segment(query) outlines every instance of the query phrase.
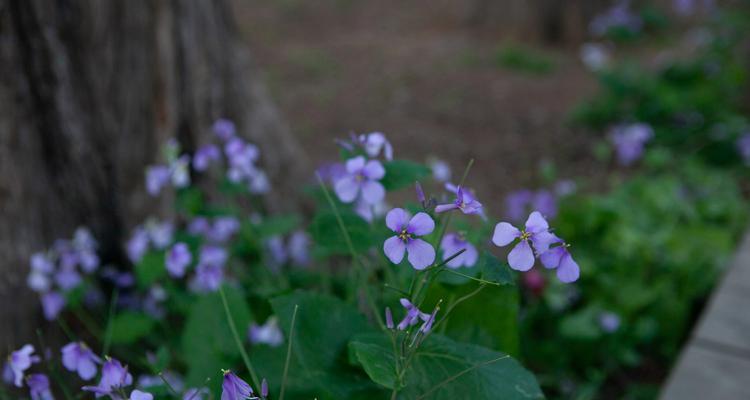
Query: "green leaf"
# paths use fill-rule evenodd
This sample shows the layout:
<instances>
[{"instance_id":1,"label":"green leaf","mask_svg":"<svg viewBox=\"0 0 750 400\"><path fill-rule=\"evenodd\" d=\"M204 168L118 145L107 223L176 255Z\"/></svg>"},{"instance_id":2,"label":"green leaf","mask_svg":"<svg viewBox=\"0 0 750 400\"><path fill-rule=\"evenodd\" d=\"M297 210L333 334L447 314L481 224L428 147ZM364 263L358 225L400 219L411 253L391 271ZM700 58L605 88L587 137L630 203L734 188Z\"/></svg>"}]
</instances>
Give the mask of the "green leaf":
<instances>
[{"instance_id":1,"label":"green leaf","mask_svg":"<svg viewBox=\"0 0 750 400\"><path fill-rule=\"evenodd\" d=\"M274 216L266 218L254 227L258 235L262 238L266 238L268 237L287 234L291 232L299 226L301 221L301 216L293 214Z\"/></svg>"},{"instance_id":2,"label":"green leaf","mask_svg":"<svg viewBox=\"0 0 750 400\"><path fill-rule=\"evenodd\" d=\"M215 390L222 381L217 379L220 369L238 365L239 355L233 336L223 309L223 305L219 293L215 292L200 296L190 308L181 340L182 356L188 367L186 383L191 386L202 386L207 377L212 377L211 386ZM224 286L225 293L232 317L238 329L244 331L251 320L251 314L241 291L236 288Z\"/></svg>"},{"instance_id":3,"label":"green leaf","mask_svg":"<svg viewBox=\"0 0 750 400\"><path fill-rule=\"evenodd\" d=\"M124 312L113 316L111 328L111 339L113 344L131 344L148 335L154 327L155 321L151 318L144 314L132 312Z\"/></svg>"},{"instance_id":4,"label":"green leaf","mask_svg":"<svg viewBox=\"0 0 750 400\"><path fill-rule=\"evenodd\" d=\"M544 397L533 374L522 367L518 362L508 355L479 346L456 342L443 336L433 334L418 348L400 386L400 398L414 399L429 393L425 398L438 400L473 399L540 399ZM359 361L372 380L392 390L398 383L396 372L392 344L389 338L379 333L357 335L350 343L349 348L355 359Z\"/></svg>"},{"instance_id":5,"label":"green leaf","mask_svg":"<svg viewBox=\"0 0 750 400\"><path fill-rule=\"evenodd\" d=\"M312 237L322 252L327 255L334 254L348 254L349 252L345 237L340 228L336 217L333 212L324 212L316 215L309 229ZM375 237L369 224L359 216L351 212L341 210L340 215L351 239L355 251L364 251L375 244Z\"/></svg>"},{"instance_id":6,"label":"green leaf","mask_svg":"<svg viewBox=\"0 0 750 400\"><path fill-rule=\"evenodd\" d=\"M479 262L482 273L482 278L485 280L501 284L502 285L514 285L515 283L511 270L507 263L502 262L489 252L484 251Z\"/></svg>"},{"instance_id":7,"label":"green leaf","mask_svg":"<svg viewBox=\"0 0 750 400\"><path fill-rule=\"evenodd\" d=\"M380 181L386 189L390 191L400 189L415 184L415 182L429 175L431 171L428 167L411 161L401 160L394 160L386 162L383 164L386 171L385 177Z\"/></svg>"},{"instance_id":8,"label":"green leaf","mask_svg":"<svg viewBox=\"0 0 750 400\"><path fill-rule=\"evenodd\" d=\"M137 283L140 288L147 288L159 280L167 276L167 271L165 265L165 251L149 251L144 256L135 266L135 272Z\"/></svg>"}]
</instances>

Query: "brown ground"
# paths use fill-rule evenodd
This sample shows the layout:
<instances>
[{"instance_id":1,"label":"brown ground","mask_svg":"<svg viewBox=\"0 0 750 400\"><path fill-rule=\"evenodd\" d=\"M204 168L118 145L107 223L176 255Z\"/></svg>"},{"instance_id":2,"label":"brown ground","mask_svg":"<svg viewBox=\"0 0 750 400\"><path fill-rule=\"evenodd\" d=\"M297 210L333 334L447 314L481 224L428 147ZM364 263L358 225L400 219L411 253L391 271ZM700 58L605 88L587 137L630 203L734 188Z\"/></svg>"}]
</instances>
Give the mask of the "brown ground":
<instances>
[{"instance_id":1,"label":"brown ground","mask_svg":"<svg viewBox=\"0 0 750 400\"><path fill-rule=\"evenodd\" d=\"M432 2L383 0L378 1L322 0L307 2L297 0L235 1L236 19L257 61L264 69L273 95L292 128L317 164L338 155L332 140L352 132L383 131L394 144L396 157L424 160L430 155L448 160L457 175L471 157L477 160L469 184L477 188L480 196L496 215L500 212L502 195L518 187L539 185L539 165L544 159L557 165L559 177L585 177L592 174L591 137L588 132L564 127L570 108L591 94L596 87L594 79L579 62L577 48L537 49L551 59L555 66L551 73L539 75L505 69L493 61L497 50L507 38L501 33L491 33L473 28L466 22L470 10L463 2L442 0Z\"/></svg>"}]
</instances>

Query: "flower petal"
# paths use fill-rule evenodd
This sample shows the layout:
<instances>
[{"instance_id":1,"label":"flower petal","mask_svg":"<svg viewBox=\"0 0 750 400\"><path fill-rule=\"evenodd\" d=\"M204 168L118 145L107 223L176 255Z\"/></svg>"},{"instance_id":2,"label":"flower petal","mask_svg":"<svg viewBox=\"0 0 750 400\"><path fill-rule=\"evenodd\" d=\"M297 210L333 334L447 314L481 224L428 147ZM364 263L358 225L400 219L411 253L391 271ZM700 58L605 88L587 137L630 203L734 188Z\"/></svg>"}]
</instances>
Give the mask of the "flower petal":
<instances>
[{"instance_id":1,"label":"flower petal","mask_svg":"<svg viewBox=\"0 0 750 400\"><path fill-rule=\"evenodd\" d=\"M432 218L427 214L423 212L419 212L413 217L411 219L408 224L408 231L413 234L419 236L427 235L433 231L435 227L435 224Z\"/></svg>"},{"instance_id":2,"label":"flower petal","mask_svg":"<svg viewBox=\"0 0 750 400\"><path fill-rule=\"evenodd\" d=\"M461 256L463 259L463 266L468 267L472 267L477 264L478 258L478 252L475 246L467 242L466 245L466 250Z\"/></svg>"},{"instance_id":3,"label":"flower petal","mask_svg":"<svg viewBox=\"0 0 750 400\"><path fill-rule=\"evenodd\" d=\"M546 252L553 243L561 242L562 240L552 233L548 231L544 230L533 234L531 237L531 241L538 255L539 254Z\"/></svg>"},{"instance_id":4,"label":"flower petal","mask_svg":"<svg viewBox=\"0 0 750 400\"><path fill-rule=\"evenodd\" d=\"M97 368L95 364L92 359L88 358L83 358L78 361L77 371L80 377L84 380L88 380L94 377L97 372Z\"/></svg>"},{"instance_id":5,"label":"flower petal","mask_svg":"<svg viewBox=\"0 0 750 400\"><path fill-rule=\"evenodd\" d=\"M549 225L540 212L534 210L529 216L525 224L526 231L534 233L541 232L549 229Z\"/></svg>"},{"instance_id":6,"label":"flower petal","mask_svg":"<svg viewBox=\"0 0 750 400\"><path fill-rule=\"evenodd\" d=\"M505 222L501 222L496 225L492 239L492 241L495 245L499 247L506 246L514 240L521 235L521 231L509 223Z\"/></svg>"},{"instance_id":7,"label":"flower petal","mask_svg":"<svg viewBox=\"0 0 750 400\"><path fill-rule=\"evenodd\" d=\"M527 271L533 267L534 263L534 255L527 241L523 240L518 243L511 251L508 255L508 261L511 268L520 271Z\"/></svg>"},{"instance_id":8,"label":"flower petal","mask_svg":"<svg viewBox=\"0 0 750 400\"><path fill-rule=\"evenodd\" d=\"M383 249L385 254L391 262L395 264L399 264L402 260L404 256L404 252L406 251L406 246L403 241L396 236L392 236L385 241Z\"/></svg>"},{"instance_id":9,"label":"flower petal","mask_svg":"<svg viewBox=\"0 0 750 400\"><path fill-rule=\"evenodd\" d=\"M337 195L342 202L346 203L350 203L354 201L359 191L361 184L354 177L350 176L345 177L340 179L335 183L334 189Z\"/></svg>"},{"instance_id":10,"label":"flower petal","mask_svg":"<svg viewBox=\"0 0 750 400\"><path fill-rule=\"evenodd\" d=\"M548 250L542 253L539 257L542 263L546 268L551 269L557 268L560 264L561 259L565 252L564 247L560 246Z\"/></svg>"},{"instance_id":11,"label":"flower petal","mask_svg":"<svg viewBox=\"0 0 750 400\"><path fill-rule=\"evenodd\" d=\"M399 232L407 227L410 218L410 214L401 208L394 208L387 213L386 218L386 224L388 228L395 232L401 233Z\"/></svg>"},{"instance_id":12,"label":"flower petal","mask_svg":"<svg viewBox=\"0 0 750 400\"><path fill-rule=\"evenodd\" d=\"M422 239L414 239L407 244L406 247L408 251L408 259L409 261L415 269L420 270L424 269L433 263L435 259L435 251L433 247Z\"/></svg>"},{"instance_id":13,"label":"flower petal","mask_svg":"<svg viewBox=\"0 0 750 400\"><path fill-rule=\"evenodd\" d=\"M346 171L351 174L357 173L363 169L366 163L366 160L364 156L357 156L346 161Z\"/></svg>"},{"instance_id":14,"label":"flower petal","mask_svg":"<svg viewBox=\"0 0 750 400\"><path fill-rule=\"evenodd\" d=\"M450 203L448 204L437 205L434 212L439 213L440 213L448 211L455 209L459 208L457 207L459 206L454 203Z\"/></svg>"},{"instance_id":15,"label":"flower petal","mask_svg":"<svg viewBox=\"0 0 750 400\"><path fill-rule=\"evenodd\" d=\"M364 167L364 174L369 178L373 180L378 180L382 179L385 175L385 170L383 166L379 161L375 160L369 160Z\"/></svg>"},{"instance_id":16,"label":"flower petal","mask_svg":"<svg viewBox=\"0 0 750 400\"><path fill-rule=\"evenodd\" d=\"M570 283L575 281L579 278L580 274L580 269L577 263L573 259L570 253L566 253L561 259L560 265L557 270L557 275L559 280L565 283Z\"/></svg>"},{"instance_id":17,"label":"flower petal","mask_svg":"<svg viewBox=\"0 0 750 400\"><path fill-rule=\"evenodd\" d=\"M378 182L374 181L366 181L362 183L362 197L364 201L370 204L374 204L378 203L384 199L385 195L385 190L382 184Z\"/></svg>"}]
</instances>

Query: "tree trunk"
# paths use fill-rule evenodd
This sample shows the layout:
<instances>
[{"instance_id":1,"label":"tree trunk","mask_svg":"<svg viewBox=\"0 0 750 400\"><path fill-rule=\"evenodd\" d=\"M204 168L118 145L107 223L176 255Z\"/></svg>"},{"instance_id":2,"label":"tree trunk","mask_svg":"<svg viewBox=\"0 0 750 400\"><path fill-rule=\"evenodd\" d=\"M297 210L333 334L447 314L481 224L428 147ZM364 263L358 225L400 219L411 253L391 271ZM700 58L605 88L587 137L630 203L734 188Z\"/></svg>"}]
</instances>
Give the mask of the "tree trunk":
<instances>
[{"instance_id":1,"label":"tree trunk","mask_svg":"<svg viewBox=\"0 0 750 400\"><path fill-rule=\"evenodd\" d=\"M33 328L39 323L38 297L25 288L30 253L48 248L56 237L70 237L76 226L89 226L99 240L104 260L121 260L121 246L130 228L148 216L167 212L168 199L155 200L144 192L144 166L160 161L160 147L170 137L177 137L188 150L209 140L211 121L222 116L235 120L239 133L261 147L263 164L278 193L290 193L307 173L303 155L272 105L247 52L239 42L228 0L173 0L134 1L128 0L0 0L0 256L0 344L4 350L34 339ZM291 196L274 196L273 207L290 206Z\"/></svg>"}]
</instances>

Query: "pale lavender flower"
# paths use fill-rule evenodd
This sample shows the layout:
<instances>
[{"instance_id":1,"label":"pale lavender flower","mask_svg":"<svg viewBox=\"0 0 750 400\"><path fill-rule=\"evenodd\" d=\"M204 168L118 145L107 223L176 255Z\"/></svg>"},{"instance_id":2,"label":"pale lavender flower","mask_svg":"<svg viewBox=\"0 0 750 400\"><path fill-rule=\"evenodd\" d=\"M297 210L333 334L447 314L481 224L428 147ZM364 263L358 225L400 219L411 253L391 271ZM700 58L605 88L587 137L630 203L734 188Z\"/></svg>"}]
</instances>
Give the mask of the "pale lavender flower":
<instances>
[{"instance_id":1,"label":"pale lavender flower","mask_svg":"<svg viewBox=\"0 0 750 400\"><path fill-rule=\"evenodd\" d=\"M421 327L419 331L425 334L429 333L430 332L435 321L437 312L439 311L439 307L436 307L426 320Z\"/></svg>"},{"instance_id":2,"label":"pale lavender flower","mask_svg":"<svg viewBox=\"0 0 750 400\"><path fill-rule=\"evenodd\" d=\"M9 357L9 362L10 368L13 374L13 382L16 387L22 387L23 380L25 371L31 367L31 365L40 361L40 357L35 355L34 354L34 349L33 345L27 344L22 347L22 348L11 353Z\"/></svg>"},{"instance_id":3,"label":"pale lavender flower","mask_svg":"<svg viewBox=\"0 0 750 400\"><path fill-rule=\"evenodd\" d=\"M168 221L158 222L153 221L147 224L148 228L148 232L151 242L155 248L161 250L170 245L173 239L174 227L172 223Z\"/></svg>"},{"instance_id":4,"label":"pale lavender flower","mask_svg":"<svg viewBox=\"0 0 750 400\"><path fill-rule=\"evenodd\" d=\"M51 288L52 282L50 276L54 271L54 264L44 253L35 253L31 258L30 262L31 266L31 271L27 278L27 285L33 290L37 292L46 292Z\"/></svg>"},{"instance_id":5,"label":"pale lavender flower","mask_svg":"<svg viewBox=\"0 0 750 400\"><path fill-rule=\"evenodd\" d=\"M478 252L475 246L466 240L464 236L456 233L449 233L444 236L441 242L441 249L443 253L443 260L445 260L462 250L466 250L446 264L449 268L470 267L474 266L478 260Z\"/></svg>"},{"instance_id":6,"label":"pale lavender flower","mask_svg":"<svg viewBox=\"0 0 750 400\"><path fill-rule=\"evenodd\" d=\"M563 242L559 246L553 247L542 253L539 256L540 260L545 267L549 269L556 269L556 273L559 280L565 283L570 283L576 281L580 275L580 269L578 265L573 259L568 249L569 245Z\"/></svg>"},{"instance_id":7,"label":"pale lavender flower","mask_svg":"<svg viewBox=\"0 0 750 400\"><path fill-rule=\"evenodd\" d=\"M96 364L101 364L102 360L97 356L93 352L84 342L73 342L66 345L61 349L63 366L69 371L76 372L84 380L90 380L97 374L97 368Z\"/></svg>"},{"instance_id":8,"label":"pale lavender flower","mask_svg":"<svg viewBox=\"0 0 750 400\"><path fill-rule=\"evenodd\" d=\"M618 330L621 323L620 318L617 314L610 312L603 312L599 317L599 323L603 331L608 333L612 333Z\"/></svg>"},{"instance_id":9,"label":"pale lavender flower","mask_svg":"<svg viewBox=\"0 0 750 400\"><path fill-rule=\"evenodd\" d=\"M565 197L574 194L577 190L577 185L574 181L570 180L561 180L556 182L554 186L554 192L556 196L561 197Z\"/></svg>"},{"instance_id":10,"label":"pale lavender flower","mask_svg":"<svg viewBox=\"0 0 750 400\"><path fill-rule=\"evenodd\" d=\"M394 329L394 323L392 313L390 308L386 306L385 311L385 320L386 328L389 329Z\"/></svg>"},{"instance_id":11,"label":"pale lavender flower","mask_svg":"<svg viewBox=\"0 0 750 400\"><path fill-rule=\"evenodd\" d=\"M224 376L222 384L222 393L221 400L245 400L253 398L253 391L249 384L232 372L228 370L224 372Z\"/></svg>"},{"instance_id":12,"label":"pale lavender flower","mask_svg":"<svg viewBox=\"0 0 750 400\"><path fill-rule=\"evenodd\" d=\"M393 150L392 146L383 133L377 132L372 132L374 133L364 134L359 136L359 141L368 156L372 158L378 157L382 151L385 159L389 161L393 159Z\"/></svg>"},{"instance_id":13,"label":"pale lavender flower","mask_svg":"<svg viewBox=\"0 0 750 400\"><path fill-rule=\"evenodd\" d=\"M614 28L618 28L625 29L634 33L640 31L643 25L643 20L637 15L630 10L630 0L620 0L607 11L595 17L591 22L589 28L592 33L600 36L605 34Z\"/></svg>"},{"instance_id":14,"label":"pale lavender flower","mask_svg":"<svg viewBox=\"0 0 750 400\"><path fill-rule=\"evenodd\" d=\"M580 52L580 56L583 63L588 69L595 72L606 68L610 62L610 55L607 46L599 43L584 43L581 47Z\"/></svg>"},{"instance_id":15,"label":"pale lavender flower","mask_svg":"<svg viewBox=\"0 0 750 400\"><path fill-rule=\"evenodd\" d=\"M231 120L222 118L223 119L217 119L213 124L212 129L215 135L224 141L231 139L236 133L236 129L235 125Z\"/></svg>"},{"instance_id":16,"label":"pale lavender flower","mask_svg":"<svg viewBox=\"0 0 750 400\"><path fill-rule=\"evenodd\" d=\"M442 160L436 159L432 159L429 163L434 179L440 182L448 182L451 178L452 172L450 167L448 163Z\"/></svg>"},{"instance_id":17,"label":"pale lavender flower","mask_svg":"<svg viewBox=\"0 0 750 400\"><path fill-rule=\"evenodd\" d=\"M333 184L343 177L347 175L345 164L338 162L330 162L322 165L318 167L317 172L321 179L330 183Z\"/></svg>"},{"instance_id":18,"label":"pale lavender flower","mask_svg":"<svg viewBox=\"0 0 750 400\"><path fill-rule=\"evenodd\" d=\"M54 396L52 394L50 390L50 385L48 377L46 375L39 373L35 374L31 374L27 377L26 381L30 391L31 400L54 400Z\"/></svg>"},{"instance_id":19,"label":"pale lavender flower","mask_svg":"<svg viewBox=\"0 0 750 400\"><path fill-rule=\"evenodd\" d=\"M109 358L104 364L101 371L101 378L97 386L86 386L82 387L82 390L95 393L97 397L113 394L123 388L132 384L133 380L132 376L128 371L127 367L124 367L117 359Z\"/></svg>"},{"instance_id":20,"label":"pale lavender flower","mask_svg":"<svg viewBox=\"0 0 750 400\"><path fill-rule=\"evenodd\" d=\"M200 292L212 292L217 291L223 282L224 274L223 267L221 266L209 264L200 264L196 269L196 274L191 284L191 289Z\"/></svg>"},{"instance_id":21,"label":"pale lavender flower","mask_svg":"<svg viewBox=\"0 0 750 400\"><path fill-rule=\"evenodd\" d=\"M82 282L82 278L80 274L73 268L62 268L54 274L54 278L55 282L61 289L65 291L70 290L79 286Z\"/></svg>"},{"instance_id":22,"label":"pale lavender flower","mask_svg":"<svg viewBox=\"0 0 750 400\"><path fill-rule=\"evenodd\" d=\"M4 383L8 384L12 384L14 380L14 374L9 361L6 361L3 367L2 374L2 379Z\"/></svg>"},{"instance_id":23,"label":"pale lavender flower","mask_svg":"<svg viewBox=\"0 0 750 400\"><path fill-rule=\"evenodd\" d=\"M638 124L621 125L615 126L610 133L611 140L614 145L619 163L624 166L628 166L641 157L646 143L653 137L653 130L648 124L636 123Z\"/></svg>"},{"instance_id":24,"label":"pale lavender flower","mask_svg":"<svg viewBox=\"0 0 750 400\"><path fill-rule=\"evenodd\" d=\"M149 243L149 234L143 227L136 227L126 245L126 251L131 262L136 263L140 262L148 249Z\"/></svg>"},{"instance_id":25,"label":"pale lavender flower","mask_svg":"<svg viewBox=\"0 0 750 400\"><path fill-rule=\"evenodd\" d=\"M272 347L276 347L282 344L284 339L282 331L279 327L277 317L269 317L263 325L259 325L255 323L251 324L248 331L248 335L249 341L253 344L266 344Z\"/></svg>"},{"instance_id":26,"label":"pale lavender flower","mask_svg":"<svg viewBox=\"0 0 750 400\"><path fill-rule=\"evenodd\" d=\"M50 321L55 319L65 306L66 302L65 297L59 293L52 291L54 292L49 292L42 295L41 300L44 315L46 319Z\"/></svg>"},{"instance_id":27,"label":"pale lavender flower","mask_svg":"<svg viewBox=\"0 0 750 400\"><path fill-rule=\"evenodd\" d=\"M474 196L459 186L456 189L456 198L453 203L444 204L436 206L435 211L437 213L445 212L457 209L466 214L480 214L482 211L482 204L476 200Z\"/></svg>"},{"instance_id":28,"label":"pale lavender flower","mask_svg":"<svg viewBox=\"0 0 750 400\"><path fill-rule=\"evenodd\" d=\"M534 196L532 191L525 189L521 189L512 192L507 195L505 199L505 213L506 217L515 222L523 219L527 212L529 204L530 204Z\"/></svg>"},{"instance_id":29,"label":"pale lavender flower","mask_svg":"<svg viewBox=\"0 0 750 400\"><path fill-rule=\"evenodd\" d=\"M549 247L553 243L559 240L555 235L549 232L549 226L547 222L544 218L538 211L534 211L529 216L525 224L525 230L520 230L506 222L501 222L496 225L492 240L494 244L500 247L506 246L518 238L518 242L508 255L508 261L511 268L521 271L527 271L533 267L535 257L529 242L531 242L538 254L544 253Z\"/></svg>"},{"instance_id":30,"label":"pale lavender flower","mask_svg":"<svg viewBox=\"0 0 750 400\"><path fill-rule=\"evenodd\" d=\"M750 165L750 133L746 133L737 139L736 144L737 149L745 164L746 165Z\"/></svg>"},{"instance_id":31,"label":"pale lavender flower","mask_svg":"<svg viewBox=\"0 0 750 400\"><path fill-rule=\"evenodd\" d=\"M210 245L203 245L200 250L199 261L199 265L213 265L223 267L228 259L228 255L227 251L223 248L218 246Z\"/></svg>"},{"instance_id":32,"label":"pale lavender flower","mask_svg":"<svg viewBox=\"0 0 750 400\"><path fill-rule=\"evenodd\" d=\"M249 184L248 188L250 192L254 194L264 194L269 192L271 187L266 173L260 170L256 170L253 174L249 176Z\"/></svg>"},{"instance_id":33,"label":"pale lavender flower","mask_svg":"<svg viewBox=\"0 0 750 400\"><path fill-rule=\"evenodd\" d=\"M49 256L43 253L36 253L32 255L30 261L31 269L42 273L49 274L53 272L55 267L53 261L49 257Z\"/></svg>"},{"instance_id":34,"label":"pale lavender flower","mask_svg":"<svg viewBox=\"0 0 750 400\"><path fill-rule=\"evenodd\" d=\"M211 226L208 219L204 217L196 217L188 224L188 231L191 235L195 235L195 236L207 234L210 230Z\"/></svg>"},{"instance_id":35,"label":"pale lavender flower","mask_svg":"<svg viewBox=\"0 0 750 400\"><path fill-rule=\"evenodd\" d=\"M533 209L538 211L548 218L554 218L557 214L558 210L556 197L548 190L544 189L539 189L534 195L531 205Z\"/></svg>"},{"instance_id":36,"label":"pale lavender flower","mask_svg":"<svg viewBox=\"0 0 750 400\"><path fill-rule=\"evenodd\" d=\"M424 206L426 202L426 199L424 191L420 183L418 182L419 181L415 182L415 191L417 196L417 200Z\"/></svg>"},{"instance_id":37,"label":"pale lavender flower","mask_svg":"<svg viewBox=\"0 0 750 400\"><path fill-rule=\"evenodd\" d=\"M79 264L84 272L89 274L93 272L99 267L100 261L99 257L95 252L88 250L84 250L78 253Z\"/></svg>"},{"instance_id":38,"label":"pale lavender flower","mask_svg":"<svg viewBox=\"0 0 750 400\"><path fill-rule=\"evenodd\" d=\"M190 173L189 169L190 161L190 156L186 154L176 159L171 165L171 181L173 186L177 188L182 188L186 187L190 185Z\"/></svg>"},{"instance_id":39,"label":"pale lavender flower","mask_svg":"<svg viewBox=\"0 0 750 400\"><path fill-rule=\"evenodd\" d=\"M207 170L211 162L217 161L221 159L221 154L219 149L216 145L212 144L207 144L200 147L195 153L193 160L193 168L197 171L203 171Z\"/></svg>"},{"instance_id":40,"label":"pale lavender flower","mask_svg":"<svg viewBox=\"0 0 750 400\"><path fill-rule=\"evenodd\" d=\"M372 222L374 219L384 215L389 208L388 204L384 200L374 204L367 203L364 199L360 197L354 204L354 209L355 213L368 222Z\"/></svg>"},{"instance_id":41,"label":"pale lavender flower","mask_svg":"<svg viewBox=\"0 0 750 400\"><path fill-rule=\"evenodd\" d=\"M385 190L379 180L383 178L385 174L385 170L380 162L376 160L367 161L362 155L351 159L346 162L346 175L338 180L334 185L334 189L340 200L345 203L352 203L361 194L362 199L369 204L375 204L381 201L385 196Z\"/></svg>"},{"instance_id":42,"label":"pale lavender flower","mask_svg":"<svg viewBox=\"0 0 750 400\"><path fill-rule=\"evenodd\" d=\"M192 261L192 255L186 243L178 242L168 251L165 262L168 273L175 278L179 278L184 276L186 269Z\"/></svg>"},{"instance_id":43,"label":"pale lavender flower","mask_svg":"<svg viewBox=\"0 0 750 400\"><path fill-rule=\"evenodd\" d=\"M267 398L269 394L269 390L267 380L264 378L263 377L261 384L261 397L265 399L266 398Z\"/></svg>"},{"instance_id":44,"label":"pale lavender flower","mask_svg":"<svg viewBox=\"0 0 750 400\"><path fill-rule=\"evenodd\" d=\"M405 298L401 298L400 301L401 304L405 309L407 313L404 318L397 326L397 330L405 330L409 327L417 324L420 320L424 321L428 321L430 317L430 314L427 314L421 311L413 304L409 300Z\"/></svg>"},{"instance_id":45,"label":"pale lavender flower","mask_svg":"<svg viewBox=\"0 0 750 400\"><path fill-rule=\"evenodd\" d=\"M202 387L204 388L191 388L184 392L182 400L205 400L209 396L210 392L208 388Z\"/></svg>"},{"instance_id":46,"label":"pale lavender flower","mask_svg":"<svg viewBox=\"0 0 750 400\"><path fill-rule=\"evenodd\" d=\"M211 241L220 243L228 240L240 230L240 222L234 217L226 216L224 217L218 217L214 219L211 228L206 234L207 238Z\"/></svg>"},{"instance_id":47,"label":"pale lavender flower","mask_svg":"<svg viewBox=\"0 0 750 400\"><path fill-rule=\"evenodd\" d=\"M271 261L274 266L278 266L282 265L287 261L288 257L283 241L282 237L278 235L275 235L265 240L265 246L267 250L270 257Z\"/></svg>"},{"instance_id":48,"label":"pale lavender flower","mask_svg":"<svg viewBox=\"0 0 750 400\"><path fill-rule=\"evenodd\" d=\"M299 266L307 266L310 262L310 257L309 250L311 243L310 235L303 231L300 230L293 232L289 239L288 246L288 253L293 263Z\"/></svg>"},{"instance_id":49,"label":"pale lavender flower","mask_svg":"<svg viewBox=\"0 0 750 400\"><path fill-rule=\"evenodd\" d=\"M136 389L132 391L130 395L129 400L153 400L154 396L150 393L141 391Z\"/></svg>"},{"instance_id":50,"label":"pale lavender flower","mask_svg":"<svg viewBox=\"0 0 750 400\"><path fill-rule=\"evenodd\" d=\"M405 252L408 252L408 260L415 269L421 270L429 266L435 259L435 250L430 244L416 237L426 235L432 232L435 226L434 222L430 216L423 212L417 213L414 217L410 217L409 213L400 208L393 208L386 216L386 226L397 234L389 238L384 242L384 251L389 260L395 264L399 264L403 259Z\"/></svg>"},{"instance_id":51,"label":"pale lavender flower","mask_svg":"<svg viewBox=\"0 0 750 400\"><path fill-rule=\"evenodd\" d=\"M146 173L146 183L147 191L151 196L155 196L159 194L164 186L169 182L171 174L169 166L164 165L155 165L147 168Z\"/></svg>"}]
</instances>

